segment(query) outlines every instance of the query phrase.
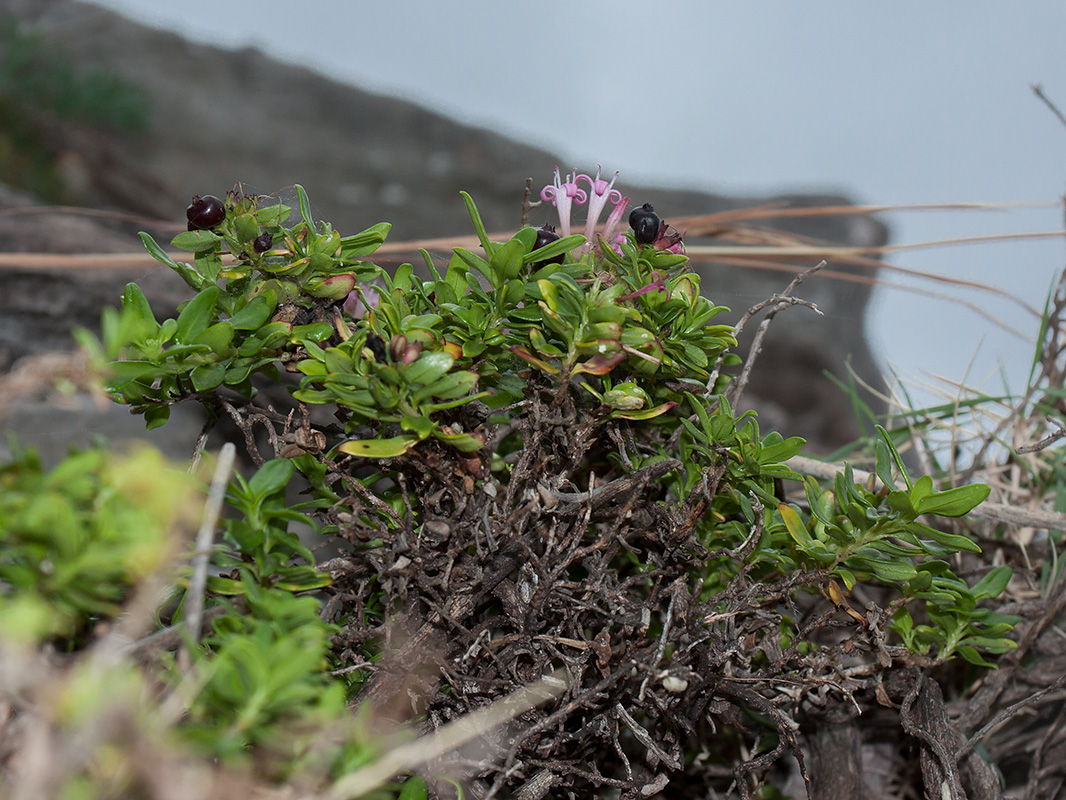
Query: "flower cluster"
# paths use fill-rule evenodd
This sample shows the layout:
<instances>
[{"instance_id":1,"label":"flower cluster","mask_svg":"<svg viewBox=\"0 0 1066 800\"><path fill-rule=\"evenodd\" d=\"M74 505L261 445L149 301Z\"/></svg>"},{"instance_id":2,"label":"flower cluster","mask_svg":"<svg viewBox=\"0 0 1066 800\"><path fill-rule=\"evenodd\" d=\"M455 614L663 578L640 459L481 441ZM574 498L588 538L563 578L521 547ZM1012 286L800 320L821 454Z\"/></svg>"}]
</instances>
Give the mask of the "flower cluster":
<instances>
[{"instance_id":1,"label":"flower cluster","mask_svg":"<svg viewBox=\"0 0 1066 800\"><path fill-rule=\"evenodd\" d=\"M541 192L541 199L554 205L559 215L559 234L564 237L571 234L571 214L574 206L588 203L588 209L584 231L586 239L585 250L589 251L594 247L596 229L601 214L608 203L613 205L603 231L603 238L614 247L621 233L616 232L631 200L613 187L619 173L616 171L610 183L601 177L601 169L599 165L595 178L575 170L562 178L559 167L555 169L554 183L543 188ZM580 187L581 182L588 183L588 191Z\"/></svg>"}]
</instances>

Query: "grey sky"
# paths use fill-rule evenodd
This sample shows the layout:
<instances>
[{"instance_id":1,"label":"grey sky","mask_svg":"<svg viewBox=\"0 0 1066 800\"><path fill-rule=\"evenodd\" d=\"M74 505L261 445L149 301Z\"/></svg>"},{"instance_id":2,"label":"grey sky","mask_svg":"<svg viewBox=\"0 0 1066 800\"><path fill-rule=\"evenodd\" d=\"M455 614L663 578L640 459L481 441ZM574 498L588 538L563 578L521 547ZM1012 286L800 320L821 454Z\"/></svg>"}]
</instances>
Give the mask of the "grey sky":
<instances>
[{"instance_id":1,"label":"grey sky","mask_svg":"<svg viewBox=\"0 0 1066 800\"><path fill-rule=\"evenodd\" d=\"M739 193L831 188L875 204L1028 201L1055 204L1066 187L1066 130L1028 88L1038 82L1055 102L1066 108L1066 5L1062 0L868 3L779 0L729 4L704 0L546 0L533 4L486 0L368 3L337 0L243 3L214 0L95 0L144 21L224 46L250 46L372 90L401 95L465 121L480 124L558 152L574 167L623 171L621 179ZM908 373L926 371L961 380L974 352L979 352L969 379L997 392L1000 382L986 380L1002 363L1015 391L1022 386L1033 347L957 303L884 287L877 294L869 331L882 360ZM1061 239L908 252L891 259L902 266L990 283L1008 289L1039 308L1066 252ZM896 213L888 216L896 243L995 233L1062 229L1062 208L1001 211ZM1033 335L1037 322L1001 297L923 282L919 285L979 304L987 313Z\"/></svg>"}]
</instances>

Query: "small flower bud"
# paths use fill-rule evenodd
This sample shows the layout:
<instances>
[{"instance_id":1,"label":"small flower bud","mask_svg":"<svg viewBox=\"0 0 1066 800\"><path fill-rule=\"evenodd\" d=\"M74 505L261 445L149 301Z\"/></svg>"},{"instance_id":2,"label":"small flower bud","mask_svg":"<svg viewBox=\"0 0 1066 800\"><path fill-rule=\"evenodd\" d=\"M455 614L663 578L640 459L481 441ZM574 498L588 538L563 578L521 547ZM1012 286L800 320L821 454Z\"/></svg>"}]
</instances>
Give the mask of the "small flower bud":
<instances>
[{"instance_id":1,"label":"small flower bud","mask_svg":"<svg viewBox=\"0 0 1066 800\"><path fill-rule=\"evenodd\" d=\"M389 344L389 353L390 357L393 362L400 362L403 358L407 349L407 338L402 334L397 334L391 340Z\"/></svg>"}]
</instances>

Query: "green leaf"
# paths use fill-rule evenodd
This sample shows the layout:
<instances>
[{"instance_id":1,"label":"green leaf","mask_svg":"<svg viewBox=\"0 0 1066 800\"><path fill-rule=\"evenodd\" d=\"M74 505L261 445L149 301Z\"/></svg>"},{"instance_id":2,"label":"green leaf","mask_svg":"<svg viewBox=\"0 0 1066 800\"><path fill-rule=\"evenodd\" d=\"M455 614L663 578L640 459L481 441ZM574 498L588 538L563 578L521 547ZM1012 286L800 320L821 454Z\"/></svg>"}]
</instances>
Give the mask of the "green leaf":
<instances>
[{"instance_id":1,"label":"green leaf","mask_svg":"<svg viewBox=\"0 0 1066 800\"><path fill-rule=\"evenodd\" d=\"M235 330L256 330L266 323L274 312L278 302L276 290L268 288L253 298L228 320Z\"/></svg>"},{"instance_id":2,"label":"green leaf","mask_svg":"<svg viewBox=\"0 0 1066 800\"><path fill-rule=\"evenodd\" d=\"M422 410L428 413L434 413L438 411L446 410L490 397L490 392L483 391L476 394L464 395L457 399L443 399L426 404L421 405Z\"/></svg>"},{"instance_id":3,"label":"green leaf","mask_svg":"<svg viewBox=\"0 0 1066 800\"><path fill-rule=\"evenodd\" d=\"M702 369L707 367L709 362L707 354L703 349L687 343L684 343L683 348L685 356L690 362L698 368Z\"/></svg>"},{"instance_id":4,"label":"green leaf","mask_svg":"<svg viewBox=\"0 0 1066 800\"><path fill-rule=\"evenodd\" d=\"M551 357L561 357L565 353L559 348L549 343L540 328L535 326L530 328L529 333L530 342L538 353Z\"/></svg>"},{"instance_id":5,"label":"green leaf","mask_svg":"<svg viewBox=\"0 0 1066 800\"><path fill-rule=\"evenodd\" d=\"M219 289L215 286L209 286L201 291L193 298L187 302L178 317L175 335L175 340L186 345L194 342L195 338L207 329L214 315L215 309L219 294Z\"/></svg>"},{"instance_id":6,"label":"green leaf","mask_svg":"<svg viewBox=\"0 0 1066 800\"><path fill-rule=\"evenodd\" d=\"M144 246L151 256L177 272L187 285L197 291L201 290L212 283L188 264L175 262L155 241L150 235L144 232L140 232L140 237Z\"/></svg>"},{"instance_id":7,"label":"green leaf","mask_svg":"<svg viewBox=\"0 0 1066 800\"><path fill-rule=\"evenodd\" d=\"M230 346L235 334L233 327L228 321L222 321L211 326L195 338L194 344L203 344L208 346L215 355L220 355Z\"/></svg>"},{"instance_id":8,"label":"green leaf","mask_svg":"<svg viewBox=\"0 0 1066 800\"><path fill-rule=\"evenodd\" d=\"M974 636L968 636L962 640L962 644L972 646L993 654L1001 654L1012 651L1018 647L1017 643L1011 639L1000 637Z\"/></svg>"},{"instance_id":9,"label":"green leaf","mask_svg":"<svg viewBox=\"0 0 1066 800\"><path fill-rule=\"evenodd\" d=\"M477 372L467 371L462 371L454 373L446 374L438 380L418 391L411 400L415 405L419 405L426 400L433 398L437 400L451 400L463 397L475 389L479 378Z\"/></svg>"},{"instance_id":10,"label":"green leaf","mask_svg":"<svg viewBox=\"0 0 1066 800\"><path fill-rule=\"evenodd\" d=\"M543 360L538 358L519 346L515 345L510 348L511 352L524 361L534 366L546 374L555 375L560 375L560 370L556 367Z\"/></svg>"},{"instance_id":11,"label":"green leaf","mask_svg":"<svg viewBox=\"0 0 1066 800\"><path fill-rule=\"evenodd\" d=\"M1006 588L1013 574L1010 566L998 566L989 571L980 581L971 588L971 592L975 600L998 597Z\"/></svg>"},{"instance_id":12,"label":"green leaf","mask_svg":"<svg viewBox=\"0 0 1066 800\"><path fill-rule=\"evenodd\" d=\"M293 473L294 469L292 462L287 459L274 459L267 462L253 475L248 484L250 492L259 497L266 497L280 490L286 486Z\"/></svg>"},{"instance_id":13,"label":"green leaf","mask_svg":"<svg viewBox=\"0 0 1066 800\"><path fill-rule=\"evenodd\" d=\"M789 534L796 543L803 550L810 548L814 543L798 512L788 504L780 503L778 508L787 530Z\"/></svg>"},{"instance_id":14,"label":"green leaf","mask_svg":"<svg viewBox=\"0 0 1066 800\"><path fill-rule=\"evenodd\" d=\"M487 345L482 341L469 340L463 343L462 348L462 353L463 357L472 359L478 357L487 349Z\"/></svg>"},{"instance_id":15,"label":"green leaf","mask_svg":"<svg viewBox=\"0 0 1066 800\"><path fill-rule=\"evenodd\" d=\"M579 341L574 346L576 353L583 356L588 355L598 355L605 358L617 355L621 355L623 359L627 356L622 350L621 346L617 339L607 338L602 339Z\"/></svg>"},{"instance_id":16,"label":"green leaf","mask_svg":"<svg viewBox=\"0 0 1066 800\"><path fill-rule=\"evenodd\" d=\"M538 236L538 229L527 224L518 230L511 239L519 241L522 246L525 253L531 252Z\"/></svg>"},{"instance_id":17,"label":"green leaf","mask_svg":"<svg viewBox=\"0 0 1066 800\"><path fill-rule=\"evenodd\" d=\"M967 537L955 534L944 532L918 522L908 524L906 530L922 538L928 539L938 544L952 552L964 551L969 552L981 552L980 546Z\"/></svg>"},{"instance_id":18,"label":"green leaf","mask_svg":"<svg viewBox=\"0 0 1066 800\"><path fill-rule=\"evenodd\" d=\"M427 785L424 779L417 775L411 775L404 783L398 796L397 800L426 800L428 793Z\"/></svg>"},{"instance_id":19,"label":"green leaf","mask_svg":"<svg viewBox=\"0 0 1066 800\"><path fill-rule=\"evenodd\" d=\"M209 591L215 594L226 596L238 596L244 594L244 586L242 582L238 580L212 575L208 575L207 582L207 587Z\"/></svg>"},{"instance_id":20,"label":"green leaf","mask_svg":"<svg viewBox=\"0 0 1066 800\"><path fill-rule=\"evenodd\" d=\"M853 589L857 582L854 573L842 567L838 567L834 571L837 576L840 577L846 588L849 592Z\"/></svg>"},{"instance_id":21,"label":"green leaf","mask_svg":"<svg viewBox=\"0 0 1066 800\"><path fill-rule=\"evenodd\" d=\"M585 236L578 234L572 235L562 238L531 252L527 253L523 258L524 264L539 263L569 252L581 246L585 241Z\"/></svg>"},{"instance_id":22,"label":"green leaf","mask_svg":"<svg viewBox=\"0 0 1066 800\"><path fill-rule=\"evenodd\" d=\"M209 230L194 230L180 233L173 238L171 244L180 249L195 252L199 252L213 249L218 243L222 241L221 237Z\"/></svg>"},{"instance_id":23,"label":"green leaf","mask_svg":"<svg viewBox=\"0 0 1066 800\"><path fill-rule=\"evenodd\" d=\"M323 359L325 368L329 374L335 375L339 375L353 372L353 360L351 354L345 349L333 347L323 350Z\"/></svg>"},{"instance_id":24,"label":"green leaf","mask_svg":"<svg viewBox=\"0 0 1066 800\"><path fill-rule=\"evenodd\" d=\"M169 419L171 409L169 405L152 405L147 408L144 413L144 417L146 425L146 430L153 430L164 425Z\"/></svg>"},{"instance_id":25,"label":"green leaf","mask_svg":"<svg viewBox=\"0 0 1066 800\"><path fill-rule=\"evenodd\" d=\"M199 274L203 276L206 282L205 286L210 285L215 283L222 268L222 261L220 253L212 251L203 251L196 254L195 259L195 267Z\"/></svg>"},{"instance_id":26,"label":"green leaf","mask_svg":"<svg viewBox=\"0 0 1066 800\"><path fill-rule=\"evenodd\" d=\"M157 371L159 367L151 362L142 360L127 360L112 363L108 365L109 376L108 384L120 387L124 384L141 378Z\"/></svg>"},{"instance_id":27,"label":"green leaf","mask_svg":"<svg viewBox=\"0 0 1066 800\"><path fill-rule=\"evenodd\" d=\"M958 654L967 662L976 666L993 669L997 668L995 664L981 657L977 650L972 647L964 644L957 649Z\"/></svg>"},{"instance_id":28,"label":"green leaf","mask_svg":"<svg viewBox=\"0 0 1066 800\"><path fill-rule=\"evenodd\" d=\"M896 467L896 469L905 482L908 490L912 487L912 483L901 456L893 443L889 434L883 426L879 425L875 425L876 430L888 451ZM891 487L893 483L886 483ZM880 467L878 473L880 477Z\"/></svg>"},{"instance_id":29,"label":"green leaf","mask_svg":"<svg viewBox=\"0 0 1066 800\"><path fill-rule=\"evenodd\" d=\"M341 239L340 234L336 231L330 231L319 236L312 242L311 251L314 254L332 256L339 252ZM328 259L325 263L332 263Z\"/></svg>"},{"instance_id":30,"label":"green leaf","mask_svg":"<svg viewBox=\"0 0 1066 800\"><path fill-rule=\"evenodd\" d=\"M310 351L311 348L316 347L315 343L329 340L332 336L335 330L332 324L324 322L293 326L291 333L291 341L301 344Z\"/></svg>"},{"instance_id":31,"label":"green leaf","mask_svg":"<svg viewBox=\"0 0 1066 800\"><path fill-rule=\"evenodd\" d=\"M887 446L883 440L877 439L874 444L876 463L875 471L882 484L890 489L894 488L894 481L892 473L892 458Z\"/></svg>"},{"instance_id":32,"label":"green leaf","mask_svg":"<svg viewBox=\"0 0 1066 800\"><path fill-rule=\"evenodd\" d=\"M439 429L433 432L434 437L443 441L461 452L473 452L479 450L484 446L486 439L485 434L467 433L452 434Z\"/></svg>"},{"instance_id":33,"label":"green leaf","mask_svg":"<svg viewBox=\"0 0 1066 800\"><path fill-rule=\"evenodd\" d=\"M416 434L420 440L424 440L432 433L436 426L434 422L426 416L404 415L401 421L401 428L406 431Z\"/></svg>"},{"instance_id":34,"label":"green leaf","mask_svg":"<svg viewBox=\"0 0 1066 800\"><path fill-rule=\"evenodd\" d=\"M161 324L159 331L160 339L162 343L166 343L172 340L177 329L177 322L174 318L169 318Z\"/></svg>"},{"instance_id":35,"label":"green leaf","mask_svg":"<svg viewBox=\"0 0 1066 800\"><path fill-rule=\"evenodd\" d=\"M434 259L424 248L419 251L423 258L424 263L435 284L436 284L433 291L437 293L437 298L439 303L450 302L454 302L456 299L446 300L442 295L442 286L446 285L438 269Z\"/></svg>"},{"instance_id":36,"label":"green leaf","mask_svg":"<svg viewBox=\"0 0 1066 800\"><path fill-rule=\"evenodd\" d=\"M471 196L465 191L460 192L466 206L469 217L480 242L486 254L490 257L494 254L494 245L489 239L484 225L476 206Z\"/></svg>"},{"instance_id":37,"label":"green leaf","mask_svg":"<svg viewBox=\"0 0 1066 800\"><path fill-rule=\"evenodd\" d=\"M192 370L191 374L191 378L194 389L198 392L206 392L219 386L224 381L229 363L227 362L217 362L212 364L199 366Z\"/></svg>"},{"instance_id":38,"label":"green leaf","mask_svg":"<svg viewBox=\"0 0 1066 800\"><path fill-rule=\"evenodd\" d=\"M260 226L267 228L272 228L280 225L285 222L291 213L291 207L279 203L271 206L264 206L256 209L255 216Z\"/></svg>"},{"instance_id":39,"label":"green leaf","mask_svg":"<svg viewBox=\"0 0 1066 800\"><path fill-rule=\"evenodd\" d=\"M588 341L605 339L618 340L621 332L621 324L612 322L601 322L586 325L582 334L582 341Z\"/></svg>"},{"instance_id":40,"label":"green leaf","mask_svg":"<svg viewBox=\"0 0 1066 800\"><path fill-rule=\"evenodd\" d=\"M428 329L436 327L442 323L443 319L439 314L424 314L406 317L401 321L406 333L409 337L418 332L416 329Z\"/></svg>"},{"instance_id":41,"label":"green leaf","mask_svg":"<svg viewBox=\"0 0 1066 800\"><path fill-rule=\"evenodd\" d=\"M396 291L391 291L390 294L394 300L403 303L403 299L402 295L407 293L412 287L414 279L413 266L409 263L404 263L397 267L392 277L390 282L392 290L399 290L399 297ZM401 307L406 308L406 304ZM406 311L401 312L406 314Z\"/></svg>"},{"instance_id":42,"label":"green leaf","mask_svg":"<svg viewBox=\"0 0 1066 800\"><path fill-rule=\"evenodd\" d=\"M554 283L549 280L539 280L535 282L535 287L539 290L540 296L544 306L552 312L558 312L560 305L559 300L558 291Z\"/></svg>"},{"instance_id":43,"label":"green leaf","mask_svg":"<svg viewBox=\"0 0 1066 800\"><path fill-rule=\"evenodd\" d=\"M144 246L148 253L154 258L164 264L174 269L178 269L178 264L170 257L154 239L150 234L142 231L139 235Z\"/></svg>"},{"instance_id":44,"label":"green leaf","mask_svg":"<svg viewBox=\"0 0 1066 800\"><path fill-rule=\"evenodd\" d=\"M886 499L888 506L892 509L909 519L913 519L919 513L912 507L910 496L908 492L904 490L894 490L889 493Z\"/></svg>"},{"instance_id":45,"label":"green leaf","mask_svg":"<svg viewBox=\"0 0 1066 800\"><path fill-rule=\"evenodd\" d=\"M589 322L594 324L596 323L609 322L621 324L631 317L624 307L613 305L606 306L600 306L589 309L588 316ZM628 345L632 342L626 342Z\"/></svg>"},{"instance_id":46,"label":"green leaf","mask_svg":"<svg viewBox=\"0 0 1066 800\"><path fill-rule=\"evenodd\" d=\"M932 493L933 487L933 482L931 476L925 475L917 480L910 490L909 494L911 506L920 514L920 505L923 500Z\"/></svg>"},{"instance_id":47,"label":"green leaf","mask_svg":"<svg viewBox=\"0 0 1066 800\"><path fill-rule=\"evenodd\" d=\"M907 561L893 559L879 560L856 557L846 561L847 565L860 570L867 569L873 573L879 580L895 583L903 583L912 579L918 575L914 566Z\"/></svg>"},{"instance_id":48,"label":"green leaf","mask_svg":"<svg viewBox=\"0 0 1066 800\"><path fill-rule=\"evenodd\" d=\"M454 363L454 358L445 351L424 353L415 361L405 367L402 371L403 379L410 384L419 384L426 385L436 381L449 371Z\"/></svg>"},{"instance_id":49,"label":"green leaf","mask_svg":"<svg viewBox=\"0 0 1066 800\"><path fill-rule=\"evenodd\" d=\"M244 213L236 216L233 220L233 229L239 241L243 243L248 243L253 241L259 234L258 226L256 217L252 214L248 213Z\"/></svg>"},{"instance_id":50,"label":"green leaf","mask_svg":"<svg viewBox=\"0 0 1066 800\"><path fill-rule=\"evenodd\" d=\"M275 571L273 577L273 585L290 592L302 592L322 588L331 584L332 580L328 573L320 572L312 567L305 565L284 567Z\"/></svg>"},{"instance_id":51,"label":"green leaf","mask_svg":"<svg viewBox=\"0 0 1066 800\"><path fill-rule=\"evenodd\" d=\"M498 306L500 314L504 315L518 306L525 296L525 286L520 280L512 279L507 281L503 288L499 293L498 298Z\"/></svg>"},{"instance_id":52,"label":"green leaf","mask_svg":"<svg viewBox=\"0 0 1066 800\"><path fill-rule=\"evenodd\" d=\"M763 447L759 455L759 463L762 465L774 464L783 462L802 451L805 444L805 440L799 437L791 437L782 441L772 445Z\"/></svg>"},{"instance_id":53,"label":"green leaf","mask_svg":"<svg viewBox=\"0 0 1066 800\"><path fill-rule=\"evenodd\" d=\"M416 436L399 436L385 439L349 440L339 445L338 450L349 455L368 458L390 458L402 455L419 443L420 439Z\"/></svg>"},{"instance_id":54,"label":"green leaf","mask_svg":"<svg viewBox=\"0 0 1066 800\"><path fill-rule=\"evenodd\" d=\"M618 418L636 421L641 421L654 418L666 413L678 404L673 401L669 401L660 405L644 409L631 411L617 410L613 411L607 418L612 419Z\"/></svg>"},{"instance_id":55,"label":"green leaf","mask_svg":"<svg viewBox=\"0 0 1066 800\"><path fill-rule=\"evenodd\" d=\"M299 183L294 186L298 196L298 203L302 218L309 228L314 229L314 222L308 196L304 188Z\"/></svg>"},{"instance_id":56,"label":"green leaf","mask_svg":"<svg viewBox=\"0 0 1066 800\"><path fill-rule=\"evenodd\" d=\"M971 484L928 495L914 505L919 514L933 514L949 517L960 517L971 511L986 499L990 493L990 489L987 485L979 484Z\"/></svg>"},{"instance_id":57,"label":"green leaf","mask_svg":"<svg viewBox=\"0 0 1066 800\"><path fill-rule=\"evenodd\" d=\"M521 269L525 252L522 242L515 237L496 249L489 262L496 280L489 276L493 286L497 288L503 285L505 281L511 280L517 277Z\"/></svg>"},{"instance_id":58,"label":"green leaf","mask_svg":"<svg viewBox=\"0 0 1066 800\"><path fill-rule=\"evenodd\" d=\"M124 289L122 300L123 313L120 318L121 346L142 341L157 334L160 329L150 306L140 287L134 283L128 283Z\"/></svg>"},{"instance_id":59,"label":"green leaf","mask_svg":"<svg viewBox=\"0 0 1066 800\"><path fill-rule=\"evenodd\" d=\"M487 279L489 283L494 289L498 288L501 282L495 271L488 261L469 251L461 248L456 248L455 253L465 264L474 269ZM474 286L478 285L476 276L469 274L464 276L467 284L472 290Z\"/></svg>"},{"instance_id":60,"label":"green leaf","mask_svg":"<svg viewBox=\"0 0 1066 800\"><path fill-rule=\"evenodd\" d=\"M262 351L272 349L281 346L290 336L292 332L292 325L282 322L275 322L264 325L242 342L238 350L239 355L246 357L258 356Z\"/></svg>"},{"instance_id":61,"label":"green leaf","mask_svg":"<svg viewBox=\"0 0 1066 800\"><path fill-rule=\"evenodd\" d=\"M577 365L571 371L572 376L576 376L580 374L605 375L609 373L619 364L626 359L627 355L625 352L619 352L610 356L596 355Z\"/></svg>"},{"instance_id":62,"label":"green leaf","mask_svg":"<svg viewBox=\"0 0 1066 800\"><path fill-rule=\"evenodd\" d=\"M342 273L325 277L315 276L304 281L301 286L302 290L310 296L338 301L344 299L354 290L357 281L355 275L351 273Z\"/></svg>"},{"instance_id":63,"label":"green leaf","mask_svg":"<svg viewBox=\"0 0 1066 800\"><path fill-rule=\"evenodd\" d=\"M445 282L451 289L453 293L457 298L462 297L466 290L467 286L467 277L470 267L468 263L463 259L457 249L450 260L449 264L445 277Z\"/></svg>"}]
</instances>

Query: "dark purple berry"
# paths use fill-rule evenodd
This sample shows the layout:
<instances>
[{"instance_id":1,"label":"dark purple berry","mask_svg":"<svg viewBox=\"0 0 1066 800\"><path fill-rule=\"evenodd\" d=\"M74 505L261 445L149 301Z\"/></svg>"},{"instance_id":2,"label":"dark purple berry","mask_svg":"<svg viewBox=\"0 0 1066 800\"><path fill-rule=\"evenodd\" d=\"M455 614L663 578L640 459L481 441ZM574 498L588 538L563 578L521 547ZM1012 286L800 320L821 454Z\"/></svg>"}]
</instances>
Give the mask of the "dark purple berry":
<instances>
[{"instance_id":1,"label":"dark purple berry","mask_svg":"<svg viewBox=\"0 0 1066 800\"><path fill-rule=\"evenodd\" d=\"M651 204L645 202L643 205L633 210L629 217L629 224L634 232L634 238L638 243L647 245L653 243L657 239L661 224L661 220Z\"/></svg>"},{"instance_id":2,"label":"dark purple berry","mask_svg":"<svg viewBox=\"0 0 1066 800\"><path fill-rule=\"evenodd\" d=\"M538 229L536 239L533 246L534 251L539 249L553 242L557 241L561 238L557 232L554 226L546 224ZM563 264L565 254L561 253L556 256L546 260L545 263L550 263Z\"/></svg>"},{"instance_id":3,"label":"dark purple berry","mask_svg":"<svg viewBox=\"0 0 1066 800\"><path fill-rule=\"evenodd\" d=\"M186 211L188 222L192 229L212 229L224 221L226 214L225 207L222 200L212 195L201 196L197 195L192 200Z\"/></svg>"},{"instance_id":4,"label":"dark purple berry","mask_svg":"<svg viewBox=\"0 0 1066 800\"><path fill-rule=\"evenodd\" d=\"M273 234L269 232L264 232L254 239L253 244L253 248L256 253L263 253L272 248Z\"/></svg>"}]
</instances>

